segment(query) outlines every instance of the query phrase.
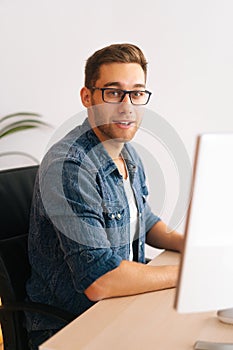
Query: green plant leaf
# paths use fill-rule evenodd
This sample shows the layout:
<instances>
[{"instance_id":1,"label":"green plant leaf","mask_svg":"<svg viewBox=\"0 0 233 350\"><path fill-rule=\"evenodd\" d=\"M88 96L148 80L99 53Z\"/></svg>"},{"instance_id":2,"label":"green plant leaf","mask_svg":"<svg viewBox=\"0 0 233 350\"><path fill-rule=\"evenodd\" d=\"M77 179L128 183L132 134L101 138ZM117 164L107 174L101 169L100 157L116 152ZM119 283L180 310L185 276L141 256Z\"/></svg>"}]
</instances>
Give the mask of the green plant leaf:
<instances>
[{"instance_id":1,"label":"green plant leaf","mask_svg":"<svg viewBox=\"0 0 233 350\"><path fill-rule=\"evenodd\" d=\"M41 115L37 113L25 112L17 112L19 113L10 114L5 116L1 118L0 117L0 122L2 122L8 119L16 117L20 117L29 116L39 118L43 117Z\"/></svg>"},{"instance_id":2,"label":"green plant leaf","mask_svg":"<svg viewBox=\"0 0 233 350\"><path fill-rule=\"evenodd\" d=\"M0 134L0 139L4 137L13 133L28 129L32 128L36 128L36 126L31 126L27 125L29 126L20 126L6 131Z\"/></svg>"},{"instance_id":3,"label":"green plant leaf","mask_svg":"<svg viewBox=\"0 0 233 350\"><path fill-rule=\"evenodd\" d=\"M1 129L0 130L0 138L4 137L7 135L23 130L31 128L36 128L40 126L44 126L51 127L51 125L45 122L39 120L25 119L27 120L18 121L11 123L8 125L7 125Z\"/></svg>"}]
</instances>

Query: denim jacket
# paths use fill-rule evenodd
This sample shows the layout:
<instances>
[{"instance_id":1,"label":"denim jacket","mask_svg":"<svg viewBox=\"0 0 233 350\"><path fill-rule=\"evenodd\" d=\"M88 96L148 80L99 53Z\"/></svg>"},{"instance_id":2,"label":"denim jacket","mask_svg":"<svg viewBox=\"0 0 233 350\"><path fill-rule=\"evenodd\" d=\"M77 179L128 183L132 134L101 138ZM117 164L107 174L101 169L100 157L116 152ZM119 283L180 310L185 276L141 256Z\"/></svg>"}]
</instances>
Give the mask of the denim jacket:
<instances>
[{"instance_id":1,"label":"denim jacket","mask_svg":"<svg viewBox=\"0 0 233 350\"><path fill-rule=\"evenodd\" d=\"M122 153L126 163L138 210L139 228L135 241L130 242L130 212L123 184L123 179L115 164L106 151L103 145L98 139L86 119L82 125L75 128L49 150L42 161L37 177L35 185L31 214L29 238L29 257L32 271L31 276L27 284L27 292L29 300L50 304L67 310L78 316L94 304L84 294L85 289L101 276L119 266L122 260L129 260L130 244L132 244L134 260L140 262L145 263L145 246L146 234L154 224L160 220L157 216L152 213L146 199L148 193L142 163L137 153L129 143L125 143ZM64 324L56 320L43 316L27 314L27 324L28 330L60 329Z\"/></svg>"}]
</instances>

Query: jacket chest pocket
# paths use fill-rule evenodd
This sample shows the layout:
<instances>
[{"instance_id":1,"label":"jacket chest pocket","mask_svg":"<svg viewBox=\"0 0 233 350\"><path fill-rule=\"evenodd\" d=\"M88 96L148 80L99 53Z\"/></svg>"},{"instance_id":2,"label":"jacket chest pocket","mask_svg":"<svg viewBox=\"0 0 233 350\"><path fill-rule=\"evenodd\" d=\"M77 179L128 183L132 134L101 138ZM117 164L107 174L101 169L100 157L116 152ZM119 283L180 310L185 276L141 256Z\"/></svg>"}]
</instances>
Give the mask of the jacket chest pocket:
<instances>
[{"instance_id":1,"label":"jacket chest pocket","mask_svg":"<svg viewBox=\"0 0 233 350\"><path fill-rule=\"evenodd\" d=\"M103 215L105 222L106 228L112 228L116 227L123 226L125 222L125 209L123 205L121 205L119 201L108 201L104 200L102 204L103 210Z\"/></svg>"}]
</instances>

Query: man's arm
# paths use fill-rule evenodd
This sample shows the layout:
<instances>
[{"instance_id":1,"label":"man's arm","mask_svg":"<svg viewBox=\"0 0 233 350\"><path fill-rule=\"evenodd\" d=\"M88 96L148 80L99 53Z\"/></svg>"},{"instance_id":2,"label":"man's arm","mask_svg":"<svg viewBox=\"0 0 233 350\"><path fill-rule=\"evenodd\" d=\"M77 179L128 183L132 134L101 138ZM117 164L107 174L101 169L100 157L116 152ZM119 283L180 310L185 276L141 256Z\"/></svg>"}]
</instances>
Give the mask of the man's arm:
<instances>
[{"instance_id":1,"label":"man's arm","mask_svg":"<svg viewBox=\"0 0 233 350\"><path fill-rule=\"evenodd\" d=\"M157 266L152 266L130 261L123 260L118 267L100 277L88 287L85 291L86 296L93 301L98 301L107 298L121 296L132 295L175 287L176 285L178 274L178 266L173 265ZM147 235L147 243L155 247L165 249L173 250L181 252L183 248L183 236L175 231L168 232L168 228L166 224L159 220L150 230Z\"/></svg>"},{"instance_id":2,"label":"man's arm","mask_svg":"<svg viewBox=\"0 0 233 350\"><path fill-rule=\"evenodd\" d=\"M178 275L178 266L173 265L165 266L151 266L135 262L123 260L118 267L100 277L85 290L86 295L90 300L95 301L112 297L132 295L175 287Z\"/></svg>"},{"instance_id":3,"label":"man's arm","mask_svg":"<svg viewBox=\"0 0 233 350\"><path fill-rule=\"evenodd\" d=\"M152 227L148 233L146 239L146 243L153 247L181 252L182 252L183 249L184 239L183 235L174 230L169 230L168 226L162 221L160 221L155 224Z\"/></svg>"}]
</instances>

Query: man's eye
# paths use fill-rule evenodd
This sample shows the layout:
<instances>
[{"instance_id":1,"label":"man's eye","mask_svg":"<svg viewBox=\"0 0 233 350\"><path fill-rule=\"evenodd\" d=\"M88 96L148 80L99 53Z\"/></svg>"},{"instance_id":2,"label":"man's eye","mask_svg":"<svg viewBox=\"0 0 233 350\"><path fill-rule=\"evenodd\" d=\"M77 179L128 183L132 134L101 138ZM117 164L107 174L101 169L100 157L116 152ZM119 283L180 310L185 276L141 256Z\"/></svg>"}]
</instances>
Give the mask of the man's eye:
<instances>
[{"instance_id":1,"label":"man's eye","mask_svg":"<svg viewBox=\"0 0 233 350\"><path fill-rule=\"evenodd\" d=\"M133 97L137 97L135 98L139 97L143 97L145 93L142 91L134 91L133 93Z\"/></svg>"},{"instance_id":2,"label":"man's eye","mask_svg":"<svg viewBox=\"0 0 233 350\"><path fill-rule=\"evenodd\" d=\"M112 91L112 96L117 97L121 95L121 92L117 90L113 90L115 91Z\"/></svg>"},{"instance_id":3,"label":"man's eye","mask_svg":"<svg viewBox=\"0 0 233 350\"><path fill-rule=\"evenodd\" d=\"M117 90L109 90L108 92L107 90L107 95L110 97L117 97L121 96L121 92Z\"/></svg>"}]
</instances>

